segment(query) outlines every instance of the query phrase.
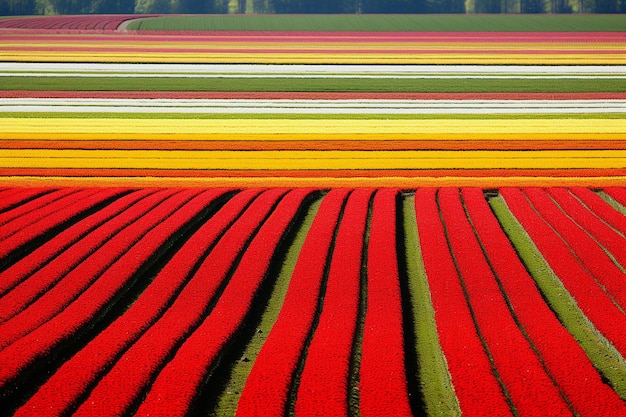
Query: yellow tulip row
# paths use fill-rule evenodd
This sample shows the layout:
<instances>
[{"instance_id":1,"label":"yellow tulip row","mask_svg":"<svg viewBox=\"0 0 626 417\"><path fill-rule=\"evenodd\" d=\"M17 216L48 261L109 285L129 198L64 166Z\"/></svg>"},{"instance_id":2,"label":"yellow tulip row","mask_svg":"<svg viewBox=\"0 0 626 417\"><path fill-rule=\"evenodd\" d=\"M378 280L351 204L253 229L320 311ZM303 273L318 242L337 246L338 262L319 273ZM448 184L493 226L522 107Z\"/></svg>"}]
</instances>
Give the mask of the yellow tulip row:
<instances>
[{"instance_id":1,"label":"yellow tulip row","mask_svg":"<svg viewBox=\"0 0 626 417\"><path fill-rule=\"evenodd\" d=\"M270 177L222 176L217 175L209 177L161 177L139 176L106 177L102 176L0 176L0 186L9 187L21 186L30 187L91 187L96 186L107 187L111 186L116 187L124 186L133 187L233 187L237 188L258 187L313 187L318 188L355 187L386 187L412 189L423 187L474 187L489 188L512 187L607 187L616 186L623 187L626 182L626 175L595 176L589 177L565 176L552 175L546 176L466 176L462 175L446 176L423 176L417 177L395 176L357 177L308 177L274 176Z\"/></svg>"},{"instance_id":2,"label":"yellow tulip row","mask_svg":"<svg viewBox=\"0 0 626 417\"><path fill-rule=\"evenodd\" d=\"M0 127L0 139L12 139L17 137L42 138L69 135L84 135L93 139L95 134L115 138L118 134L145 139L162 138L157 135L174 135L191 139L211 140L211 135L229 134L231 140L237 140L239 134L242 138L249 139L246 135L264 135L263 140L277 140L292 139L289 135L334 134L347 135L345 139L361 140L360 135L374 135L381 134L383 138L393 138L387 135L407 134L420 135L437 135L444 140L446 135L467 135L471 137L494 134L498 135L513 134L523 135L526 140L532 140L533 135L557 135L561 134L582 135L621 135L626 140L626 125L622 119L490 119L486 115L484 119L305 119L155 119L79 118L3 118Z\"/></svg>"},{"instance_id":3,"label":"yellow tulip row","mask_svg":"<svg viewBox=\"0 0 626 417\"><path fill-rule=\"evenodd\" d=\"M52 52L12 51L0 54L0 61L25 62L76 62L131 63L139 62L148 63L227 63L237 64L242 63L273 64L350 64L461 65L620 65L626 62L626 54L592 55L583 53L553 54L509 54L505 53L491 54L469 52L444 54L438 53L374 53L370 54L312 53L267 53L261 52L221 53L171 53L165 54L157 52L126 53L122 52Z\"/></svg>"},{"instance_id":4,"label":"yellow tulip row","mask_svg":"<svg viewBox=\"0 0 626 417\"><path fill-rule=\"evenodd\" d=\"M444 150L434 151L423 150L415 151L286 151L225 151L205 150L201 151L143 150L97 150L19 149L15 150L3 150L0 159L0 168L109 169L161 169L165 170L184 169L229 170L408 170L433 169L617 169L626 168L626 150L596 150L482 151L448 151Z\"/></svg>"}]
</instances>

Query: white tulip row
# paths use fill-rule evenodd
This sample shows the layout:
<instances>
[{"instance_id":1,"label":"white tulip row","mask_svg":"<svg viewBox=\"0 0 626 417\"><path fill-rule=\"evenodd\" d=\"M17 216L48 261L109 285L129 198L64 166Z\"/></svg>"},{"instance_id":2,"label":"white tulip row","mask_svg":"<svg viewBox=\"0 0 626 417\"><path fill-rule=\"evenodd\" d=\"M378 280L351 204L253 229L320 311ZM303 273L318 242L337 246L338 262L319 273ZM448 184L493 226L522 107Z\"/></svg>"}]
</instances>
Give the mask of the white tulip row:
<instances>
[{"instance_id":1,"label":"white tulip row","mask_svg":"<svg viewBox=\"0 0 626 417\"><path fill-rule=\"evenodd\" d=\"M139 64L85 63L36 63L2 62L0 66L0 77L16 76L81 77L173 77L196 78L270 78L274 77L287 78L416 78L420 79L437 78L468 78L472 79L487 78L602 78L617 79L626 78L626 65L620 66L547 66L481 65L287 65L265 64Z\"/></svg>"},{"instance_id":2,"label":"white tulip row","mask_svg":"<svg viewBox=\"0 0 626 417\"><path fill-rule=\"evenodd\" d=\"M303 114L496 114L500 113L513 114L589 113L626 113L626 100L441 100L323 100L279 99L275 100L259 99L89 99L79 98L39 98L35 99L7 98L0 101L0 112L23 112L42 113L46 112L115 113L220 113Z\"/></svg>"}]
</instances>

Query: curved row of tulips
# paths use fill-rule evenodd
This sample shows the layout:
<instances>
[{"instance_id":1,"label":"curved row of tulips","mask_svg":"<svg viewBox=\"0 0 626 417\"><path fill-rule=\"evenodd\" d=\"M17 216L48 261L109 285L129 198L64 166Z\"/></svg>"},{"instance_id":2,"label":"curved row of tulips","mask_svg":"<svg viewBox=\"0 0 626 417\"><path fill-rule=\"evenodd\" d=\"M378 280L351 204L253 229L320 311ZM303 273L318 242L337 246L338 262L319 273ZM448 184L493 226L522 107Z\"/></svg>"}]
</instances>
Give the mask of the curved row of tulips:
<instances>
[{"instance_id":1,"label":"curved row of tulips","mask_svg":"<svg viewBox=\"0 0 626 417\"><path fill-rule=\"evenodd\" d=\"M0 270L0 403L3 415L183 415L214 410L223 389L223 378L239 365L230 352L243 350L265 307L296 230L306 231L279 313L254 361L232 414L239 416L327 415L400 416L435 412L430 384L410 371L429 362L413 354L410 343L432 343L409 322L417 301L408 294L405 269L423 269L428 284L419 290L432 304L437 347L447 363L439 372L449 382L455 400L443 406L446 415L625 415L624 271L626 224L623 188L606 189L600 193L584 188L504 188L495 193L475 188L419 188L414 194L393 189L123 189L0 189L0 224L2 259ZM544 261L563 288L559 295L542 284L523 252L529 250ZM609 352L603 357L576 335L580 326L588 328ZM559 297L566 297L584 320L574 320L564 312ZM314 201L321 203L307 230L302 220ZM405 245L402 236L415 233L420 245ZM411 264L407 253L420 251L422 262ZM417 233L406 226L415 221ZM412 210L401 210L408 200Z\"/></svg>"}]
</instances>

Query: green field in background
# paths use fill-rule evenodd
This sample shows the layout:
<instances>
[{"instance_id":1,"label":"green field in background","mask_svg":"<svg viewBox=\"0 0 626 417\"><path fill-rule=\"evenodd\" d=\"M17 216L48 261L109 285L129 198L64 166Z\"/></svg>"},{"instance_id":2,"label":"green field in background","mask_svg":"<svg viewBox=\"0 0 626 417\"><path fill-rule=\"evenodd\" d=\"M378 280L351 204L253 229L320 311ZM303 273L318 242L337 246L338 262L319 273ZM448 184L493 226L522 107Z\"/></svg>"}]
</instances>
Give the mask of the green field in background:
<instances>
[{"instance_id":1,"label":"green field in background","mask_svg":"<svg viewBox=\"0 0 626 417\"><path fill-rule=\"evenodd\" d=\"M626 30L626 15L469 15L458 15L182 15L173 15L141 19L131 23L128 30L165 30L218 31L222 30L245 31L365 31L394 32L413 31L456 32L460 31L475 32L595 32L599 31L620 32Z\"/></svg>"},{"instance_id":2,"label":"green field in background","mask_svg":"<svg viewBox=\"0 0 626 417\"><path fill-rule=\"evenodd\" d=\"M469 92L538 92L542 93L597 92L626 92L626 79L582 79L570 78L548 79L511 78L499 79L415 79L399 78L377 79L341 78L298 78L290 79L277 77L267 78L192 78L144 77L138 78L84 77L1 77L6 90L92 91L181 91L254 92L448 92L452 93Z\"/></svg>"}]
</instances>

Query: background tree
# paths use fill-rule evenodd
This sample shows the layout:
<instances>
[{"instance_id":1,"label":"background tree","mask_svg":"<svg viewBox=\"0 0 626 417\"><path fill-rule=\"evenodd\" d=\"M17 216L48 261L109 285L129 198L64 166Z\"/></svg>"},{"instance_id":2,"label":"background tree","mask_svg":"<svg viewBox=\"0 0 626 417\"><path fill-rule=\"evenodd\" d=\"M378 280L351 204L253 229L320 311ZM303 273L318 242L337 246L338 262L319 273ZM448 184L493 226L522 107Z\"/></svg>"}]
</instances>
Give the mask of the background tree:
<instances>
[{"instance_id":1,"label":"background tree","mask_svg":"<svg viewBox=\"0 0 626 417\"><path fill-rule=\"evenodd\" d=\"M96 0L92 2L91 9L91 13L104 14L131 14L135 12L135 1L119 0Z\"/></svg>"},{"instance_id":2,"label":"background tree","mask_svg":"<svg viewBox=\"0 0 626 417\"><path fill-rule=\"evenodd\" d=\"M377 13L381 14L388 13L396 13L400 14L407 13L416 13L420 12L420 4L419 0L390 0L386 1L376 0L362 0L362 13Z\"/></svg>"},{"instance_id":3,"label":"background tree","mask_svg":"<svg viewBox=\"0 0 626 417\"><path fill-rule=\"evenodd\" d=\"M164 14L172 12L171 1L169 0L136 0L135 13L156 14Z\"/></svg>"},{"instance_id":4,"label":"background tree","mask_svg":"<svg viewBox=\"0 0 626 417\"><path fill-rule=\"evenodd\" d=\"M593 9L592 10L593 13L602 13L611 14L618 13L620 6L619 1L611 0L595 0Z\"/></svg>"},{"instance_id":5,"label":"background tree","mask_svg":"<svg viewBox=\"0 0 626 417\"><path fill-rule=\"evenodd\" d=\"M545 13L544 5L542 0L521 0L521 13L530 14Z\"/></svg>"},{"instance_id":6,"label":"background tree","mask_svg":"<svg viewBox=\"0 0 626 417\"><path fill-rule=\"evenodd\" d=\"M501 4L501 0L475 0L474 7L474 13L502 13Z\"/></svg>"},{"instance_id":7,"label":"background tree","mask_svg":"<svg viewBox=\"0 0 626 417\"><path fill-rule=\"evenodd\" d=\"M36 14L36 4L35 0L0 0L0 16L23 15L29 15Z\"/></svg>"},{"instance_id":8,"label":"background tree","mask_svg":"<svg viewBox=\"0 0 626 417\"><path fill-rule=\"evenodd\" d=\"M561 14L566 13L572 13L573 10L571 5L570 5L568 0L551 0L550 5L551 9L551 13L557 13Z\"/></svg>"},{"instance_id":9,"label":"background tree","mask_svg":"<svg viewBox=\"0 0 626 417\"><path fill-rule=\"evenodd\" d=\"M314 13L318 14L357 13L401 14L410 13L591 13L626 13L626 0L0 0L0 16L43 14L79 14L96 13L109 14L148 13L161 14L174 13L197 14L254 13L263 14L279 13L286 14Z\"/></svg>"},{"instance_id":10,"label":"background tree","mask_svg":"<svg viewBox=\"0 0 626 417\"><path fill-rule=\"evenodd\" d=\"M215 13L215 5L214 1L204 0L179 0L177 11L178 13L201 14L208 14Z\"/></svg>"},{"instance_id":11,"label":"background tree","mask_svg":"<svg viewBox=\"0 0 626 417\"><path fill-rule=\"evenodd\" d=\"M430 5L430 10L427 11L433 13L453 14L464 13L466 12L464 0L434 0Z\"/></svg>"}]
</instances>

